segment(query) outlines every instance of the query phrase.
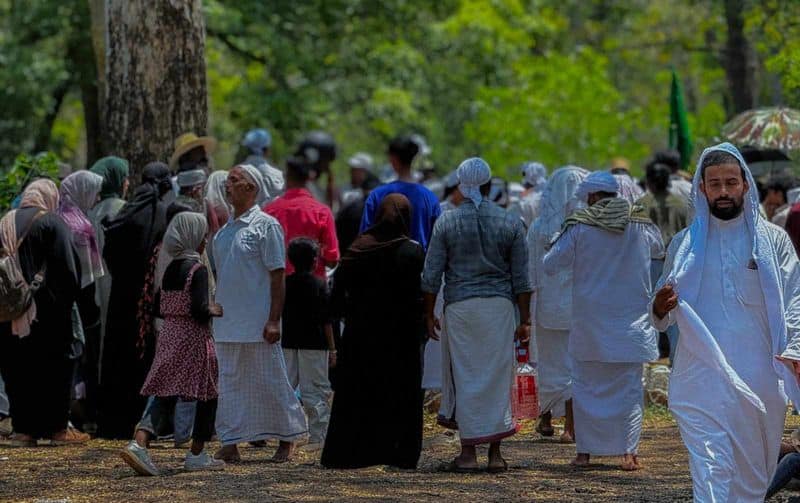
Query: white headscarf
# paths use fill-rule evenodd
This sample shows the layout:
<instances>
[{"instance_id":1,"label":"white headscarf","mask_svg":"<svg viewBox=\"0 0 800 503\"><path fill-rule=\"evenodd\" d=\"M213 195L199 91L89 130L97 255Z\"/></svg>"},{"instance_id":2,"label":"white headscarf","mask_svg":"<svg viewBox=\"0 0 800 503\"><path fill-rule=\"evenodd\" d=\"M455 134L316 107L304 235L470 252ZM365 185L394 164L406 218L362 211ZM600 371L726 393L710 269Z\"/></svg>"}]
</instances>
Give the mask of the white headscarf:
<instances>
[{"instance_id":1,"label":"white headscarf","mask_svg":"<svg viewBox=\"0 0 800 503\"><path fill-rule=\"evenodd\" d=\"M589 194L600 192L618 193L619 189L619 185L614 175L607 171L595 171L588 175L579 186L576 194L580 200L586 202Z\"/></svg>"},{"instance_id":2,"label":"white headscarf","mask_svg":"<svg viewBox=\"0 0 800 503\"><path fill-rule=\"evenodd\" d=\"M743 215L747 226L753 236L752 257L756 266L765 299L770 299L765 303L773 353L781 354L787 347L787 332L782 284L779 273L780 265L769 238L768 223L760 217L758 194L755 181L746 163L737 148L726 142L704 150L698 161L692 188L692 199L695 210L695 216L675 252L672 269L665 273L666 283L674 283L681 305L695 306L698 301L701 280L703 273L709 228L710 210L706 196L699 190L702 179L701 167L705 157L712 152L725 152L735 157L744 171L750 189L745 193ZM760 401L741 380L723 358L714 362L721 370L725 378L730 380L756 407ZM785 389L794 402L800 395L796 379L781 362L773 361L773 368L784 381ZM704 356L721 354L714 340L696 341L693 351L703 352Z\"/></svg>"},{"instance_id":3,"label":"white headscarf","mask_svg":"<svg viewBox=\"0 0 800 503\"><path fill-rule=\"evenodd\" d=\"M197 251L205 239L207 234L207 222L205 217L201 214L187 211L177 214L170 223L165 233L162 246L165 251L173 260L178 259L190 258L201 261L201 254Z\"/></svg>"},{"instance_id":4,"label":"white headscarf","mask_svg":"<svg viewBox=\"0 0 800 503\"><path fill-rule=\"evenodd\" d=\"M533 222L532 231L543 237L545 242L550 242L560 231L565 218L581 206L581 200L576 194L577 188L589 174L588 170L575 166L565 166L553 172L542 195L539 217Z\"/></svg>"},{"instance_id":5,"label":"white headscarf","mask_svg":"<svg viewBox=\"0 0 800 503\"><path fill-rule=\"evenodd\" d=\"M613 177L617 180L619 188L618 191L618 196L626 200L631 204L633 204L639 200L644 194L644 193L634 179L627 175L623 174L617 174Z\"/></svg>"},{"instance_id":6,"label":"white headscarf","mask_svg":"<svg viewBox=\"0 0 800 503\"><path fill-rule=\"evenodd\" d=\"M261 173L257 168L250 164L240 164L235 167L241 168L244 173L257 188L258 190L256 198L256 203L259 207L266 203L269 199L269 194L267 190Z\"/></svg>"},{"instance_id":7,"label":"white headscarf","mask_svg":"<svg viewBox=\"0 0 800 503\"><path fill-rule=\"evenodd\" d=\"M68 175L62 182L59 190L61 197L61 203L68 202L74 205L78 208L86 215L97 201L98 194L99 194L104 180L102 176L86 170L81 170Z\"/></svg>"},{"instance_id":8,"label":"white headscarf","mask_svg":"<svg viewBox=\"0 0 800 503\"><path fill-rule=\"evenodd\" d=\"M545 188L547 183L547 173L546 168L542 163L536 162L529 162L524 164L522 169L524 181L532 187L536 191L542 192Z\"/></svg>"},{"instance_id":9,"label":"white headscarf","mask_svg":"<svg viewBox=\"0 0 800 503\"><path fill-rule=\"evenodd\" d=\"M465 198L471 200L478 208L483 198L479 188L491 180L491 171L489 165L481 158L474 157L465 160L459 166L457 170L457 174L459 182L459 190Z\"/></svg>"},{"instance_id":10,"label":"white headscarf","mask_svg":"<svg viewBox=\"0 0 800 503\"><path fill-rule=\"evenodd\" d=\"M228 172L224 170L218 170L211 173L208 177L204 192L204 198L208 206L214 208L223 208L227 209L229 214L232 213L230 205L227 199L225 186L228 176Z\"/></svg>"}]
</instances>

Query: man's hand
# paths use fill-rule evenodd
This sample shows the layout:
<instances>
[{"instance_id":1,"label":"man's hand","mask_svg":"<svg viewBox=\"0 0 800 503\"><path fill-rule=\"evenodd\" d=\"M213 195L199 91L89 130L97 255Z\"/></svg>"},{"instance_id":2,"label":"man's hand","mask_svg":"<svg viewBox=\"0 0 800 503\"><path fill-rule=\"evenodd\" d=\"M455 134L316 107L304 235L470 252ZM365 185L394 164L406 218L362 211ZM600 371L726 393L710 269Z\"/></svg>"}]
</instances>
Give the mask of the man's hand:
<instances>
[{"instance_id":1,"label":"man's hand","mask_svg":"<svg viewBox=\"0 0 800 503\"><path fill-rule=\"evenodd\" d=\"M334 368L336 367L337 363L337 352L334 350L328 352L328 356L329 368L333 369Z\"/></svg>"},{"instance_id":2,"label":"man's hand","mask_svg":"<svg viewBox=\"0 0 800 503\"><path fill-rule=\"evenodd\" d=\"M280 322L272 321L268 321L265 326L263 332L263 338L270 344L274 344L278 342L281 337L280 326Z\"/></svg>"},{"instance_id":3,"label":"man's hand","mask_svg":"<svg viewBox=\"0 0 800 503\"><path fill-rule=\"evenodd\" d=\"M678 296L671 284L667 284L658 291L653 302L653 312L658 319L662 319L677 306L678 300Z\"/></svg>"},{"instance_id":4,"label":"man's hand","mask_svg":"<svg viewBox=\"0 0 800 503\"><path fill-rule=\"evenodd\" d=\"M800 386L800 361L789 358L783 357L779 355L776 355L775 358L783 363L788 364L791 368L797 380Z\"/></svg>"},{"instance_id":5,"label":"man's hand","mask_svg":"<svg viewBox=\"0 0 800 503\"><path fill-rule=\"evenodd\" d=\"M426 316L426 325L428 336L431 339L435 341L439 341L440 337L438 332L441 328L438 318L431 316Z\"/></svg>"},{"instance_id":6,"label":"man's hand","mask_svg":"<svg viewBox=\"0 0 800 503\"><path fill-rule=\"evenodd\" d=\"M529 322L528 323L524 323L518 326L516 330L514 335L514 339L519 341L522 343L528 343L530 340L531 326Z\"/></svg>"}]
</instances>

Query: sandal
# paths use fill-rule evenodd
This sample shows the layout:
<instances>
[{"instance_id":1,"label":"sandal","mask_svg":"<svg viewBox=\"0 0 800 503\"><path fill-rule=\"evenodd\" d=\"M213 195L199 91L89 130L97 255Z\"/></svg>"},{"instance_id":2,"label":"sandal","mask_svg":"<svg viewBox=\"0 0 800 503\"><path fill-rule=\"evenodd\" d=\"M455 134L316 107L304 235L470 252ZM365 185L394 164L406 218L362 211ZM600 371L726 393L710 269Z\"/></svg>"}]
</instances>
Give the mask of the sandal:
<instances>
[{"instance_id":1,"label":"sandal","mask_svg":"<svg viewBox=\"0 0 800 503\"><path fill-rule=\"evenodd\" d=\"M480 467L464 467L457 464L455 460L442 464L438 467L437 471L441 472L452 473L471 474L480 473L481 471Z\"/></svg>"},{"instance_id":2,"label":"sandal","mask_svg":"<svg viewBox=\"0 0 800 503\"><path fill-rule=\"evenodd\" d=\"M487 469L488 473L493 474L502 473L508 471L509 467L507 462L505 459L501 459L503 465L496 465L488 464Z\"/></svg>"}]
</instances>

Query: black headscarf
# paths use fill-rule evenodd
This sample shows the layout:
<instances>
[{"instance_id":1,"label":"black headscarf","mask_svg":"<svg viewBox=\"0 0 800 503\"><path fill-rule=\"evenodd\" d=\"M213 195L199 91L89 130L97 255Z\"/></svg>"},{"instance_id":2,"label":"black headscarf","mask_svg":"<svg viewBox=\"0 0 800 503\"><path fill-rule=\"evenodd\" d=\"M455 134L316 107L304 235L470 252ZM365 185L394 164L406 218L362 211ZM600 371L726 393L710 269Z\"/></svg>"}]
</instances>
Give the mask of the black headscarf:
<instances>
[{"instance_id":1,"label":"black headscarf","mask_svg":"<svg viewBox=\"0 0 800 503\"><path fill-rule=\"evenodd\" d=\"M103 221L106 245L103 252L107 262L117 262L114 258L130 257L135 260L146 260L150 255L154 247L161 239L166 227L166 206L160 199L171 190L170 170L166 164L159 162L152 162L145 167L142 173L142 183L135 191L132 199L124 205L116 217Z\"/></svg>"},{"instance_id":2,"label":"black headscarf","mask_svg":"<svg viewBox=\"0 0 800 503\"><path fill-rule=\"evenodd\" d=\"M397 246L409 240L412 209L410 201L403 195L398 193L393 193L384 197L379 208L375 224L359 236L349 248L344 260L387 248Z\"/></svg>"}]
</instances>

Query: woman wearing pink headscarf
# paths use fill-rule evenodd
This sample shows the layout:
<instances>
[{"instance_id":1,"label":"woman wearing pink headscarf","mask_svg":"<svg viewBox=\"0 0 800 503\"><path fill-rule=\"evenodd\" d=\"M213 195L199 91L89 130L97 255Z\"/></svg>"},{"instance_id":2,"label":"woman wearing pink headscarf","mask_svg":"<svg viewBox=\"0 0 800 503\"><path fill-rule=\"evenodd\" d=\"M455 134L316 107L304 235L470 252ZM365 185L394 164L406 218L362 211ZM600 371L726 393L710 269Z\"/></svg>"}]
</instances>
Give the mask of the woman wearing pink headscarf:
<instances>
[{"instance_id":1,"label":"woman wearing pink headscarf","mask_svg":"<svg viewBox=\"0 0 800 503\"><path fill-rule=\"evenodd\" d=\"M73 366L69 356L73 336L72 331L71 310L79 292L80 280L68 228L56 213L59 201L58 191L53 181L41 179L30 184L23 193L20 208L6 214L0 222L0 238L7 253L17 258L22 274L30 284L37 275L42 281L41 288L36 292L34 304L26 315L11 323L0 324L0 368L9 398L15 432L12 439L14 446L34 447L38 439L48 439L55 444L82 442L88 440L87 436L67 428Z\"/></svg>"},{"instance_id":2,"label":"woman wearing pink headscarf","mask_svg":"<svg viewBox=\"0 0 800 503\"><path fill-rule=\"evenodd\" d=\"M95 299L95 282L105 274L95 229L88 216L90 210L96 203L104 181L103 177L90 171L83 170L72 173L63 180L59 189L60 199L58 212L71 232L73 245L80 270L80 292L77 302L77 308L84 337L83 354L73 354L74 358L80 356L76 383L83 383L83 391L76 391L76 396L83 404L83 430L90 433L96 431L99 367L101 340L100 309Z\"/></svg>"}]
</instances>

